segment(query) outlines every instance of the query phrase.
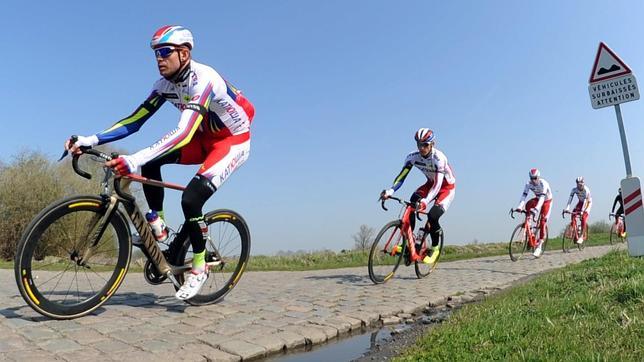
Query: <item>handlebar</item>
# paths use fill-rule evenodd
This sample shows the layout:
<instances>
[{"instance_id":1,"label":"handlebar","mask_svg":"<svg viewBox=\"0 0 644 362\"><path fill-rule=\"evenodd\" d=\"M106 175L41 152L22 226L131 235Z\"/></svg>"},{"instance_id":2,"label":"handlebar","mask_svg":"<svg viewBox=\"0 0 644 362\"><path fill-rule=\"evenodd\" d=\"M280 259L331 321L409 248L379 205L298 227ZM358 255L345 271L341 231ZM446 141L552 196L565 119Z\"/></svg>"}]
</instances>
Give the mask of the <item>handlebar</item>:
<instances>
[{"instance_id":1,"label":"handlebar","mask_svg":"<svg viewBox=\"0 0 644 362\"><path fill-rule=\"evenodd\" d=\"M514 215L515 211L517 213L525 214L527 218L532 213L528 213L527 210L521 209L510 209L510 215L512 219L515 219ZM533 215L532 217L532 221L535 222L537 221L537 215Z\"/></svg>"},{"instance_id":2,"label":"handlebar","mask_svg":"<svg viewBox=\"0 0 644 362\"><path fill-rule=\"evenodd\" d=\"M78 154L74 154L72 157L72 166L74 171L79 175L87 179L91 179L93 175L81 169L78 163L80 156L85 155L85 154L95 156L105 161L110 161L118 157L118 153L113 153L110 155L97 150L90 147L79 147L82 153ZM114 177L114 190L117 195L122 198L131 202L135 202L135 198L133 196L126 193L122 191L120 181L121 183L121 177ZM72 136L69 140L73 143L76 142L77 138L76 136ZM68 153L66 150L61 158L61 159L65 157Z\"/></svg>"},{"instance_id":3,"label":"handlebar","mask_svg":"<svg viewBox=\"0 0 644 362\"><path fill-rule=\"evenodd\" d=\"M389 211L388 210L385 206L385 201L389 200L390 199L396 201L400 204L404 204L405 205L413 208L416 209L416 205L408 201L402 200L398 198L393 196L389 196L388 198L384 198L382 197L378 200L381 202L381 206L385 211ZM423 214L427 215L429 213L422 211L416 211L417 215L417 217L420 221L420 216L419 218L418 214Z\"/></svg>"},{"instance_id":4,"label":"handlebar","mask_svg":"<svg viewBox=\"0 0 644 362\"><path fill-rule=\"evenodd\" d=\"M565 218L565 214L570 214L574 217L575 216L581 215L581 212L576 211L572 211L572 212L567 210L563 210L562 213L562 218Z\"/></svg>"}]
</instances>

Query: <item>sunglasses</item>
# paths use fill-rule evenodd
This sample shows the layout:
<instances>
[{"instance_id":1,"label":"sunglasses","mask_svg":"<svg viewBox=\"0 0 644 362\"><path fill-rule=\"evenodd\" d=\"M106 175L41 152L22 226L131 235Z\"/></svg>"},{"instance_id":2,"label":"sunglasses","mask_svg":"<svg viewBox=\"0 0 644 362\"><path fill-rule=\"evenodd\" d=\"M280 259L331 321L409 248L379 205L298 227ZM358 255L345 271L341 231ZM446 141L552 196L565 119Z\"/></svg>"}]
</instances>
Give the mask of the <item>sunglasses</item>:
<instances>
[{"instance_id":1,"label":"sunglasses","mask_svg":"<svg viewBox=\"0 0 644 362\"><path fill-rule=\"evenodd\" d=\"M164 59L169 57L174 51L178 50L179 49L174 47L168 46L164 47L162 47L154 49L155 55L157 57L163 58Z\"/></svg>"},{"instance_id":2,"label":"sunglasses","mask_svg":"<svg viewBox=\"0 0 644 362\"><path fill-rule=\"evenodd\" d=\"M417 147L419 148L423 147L427 147L431 144L429 143L425 143L417 142Z\"/></svg>"},{"instance_id":3,"label":"sunglasses","mask_svg":"<svg viewBox=\"0 0 644 362\"><path fill-rule=\"evenodd\" d=\"M530 177L531 180L536 180L539 178L537 177Z\"/></svg>"}]
</instances>

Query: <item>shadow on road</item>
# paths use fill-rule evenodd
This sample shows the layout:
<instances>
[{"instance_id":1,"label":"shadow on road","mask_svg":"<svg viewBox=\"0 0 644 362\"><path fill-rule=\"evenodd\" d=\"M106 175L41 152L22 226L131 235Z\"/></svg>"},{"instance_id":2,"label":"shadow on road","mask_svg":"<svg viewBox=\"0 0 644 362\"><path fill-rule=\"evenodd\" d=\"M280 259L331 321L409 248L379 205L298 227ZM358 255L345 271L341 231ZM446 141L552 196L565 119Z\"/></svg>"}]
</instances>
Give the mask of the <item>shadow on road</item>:
<instances>
[{"instance_id":1,"label":"shadow on road","mask_svg":"<svg viewBox=\"0 0 644 362\"><path fill-rule=\"evenodd\" d=\"M118 308L118 306L127 306L139 308L158 309L173 313L183 313L190 305L183 302L179 301L172 296L157 296L151 293L139 293L128 292L124 293L118 293L112 296L108 302L88 315L89 316L99 316L112 307ZM51 320L53 319L40 315L34 316L35 312L28 305L21 303L19 297L15 297L19 300L19 305L7 308L0 309L0 315L7 319L19 319L32 322L42 322Z\"/></svg>"}]
</instances>

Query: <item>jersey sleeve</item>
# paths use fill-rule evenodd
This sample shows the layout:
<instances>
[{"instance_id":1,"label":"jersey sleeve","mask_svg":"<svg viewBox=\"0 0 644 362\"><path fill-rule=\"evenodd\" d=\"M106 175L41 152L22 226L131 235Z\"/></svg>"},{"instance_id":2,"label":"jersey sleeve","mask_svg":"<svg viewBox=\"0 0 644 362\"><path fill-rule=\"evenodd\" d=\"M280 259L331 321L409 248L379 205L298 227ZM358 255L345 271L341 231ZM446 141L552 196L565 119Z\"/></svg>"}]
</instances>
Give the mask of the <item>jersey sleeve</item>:
<instances>
[{"instance_id":1,"label":"jersey sleeve","mask_svg":"<svg viewBox=\"0 0 644 362\"><path fill-rule=\"evenodd\" d=\"M566 208L566 210L569 210L569 208L575 194L575 188L573 188L570 193Z\"/></svg>"},{"instance_id":2,"label":"jersey sleeve","mask_svg":"<svg viewBox=\"0 0 644 362\"><path fill-rule=\"evenodd\" d=\"M183 147L190 142L195 133L199 128L204 117L207 114L210 103L213 98L213 85L211 81L204 82L198 86L194 87L190 95L191 101L187 104L181 114L177 127L165 135L158 141L149 147L139 151L133 155L139 165L143 165L152 160L163 156Z\"/></svg>"},{"instance_id":3,"label":"jersey sleeve","mask_svg":"<svg viewBox=\"0 0 644 362\"><path fill-rule=\"evenodd\" d=\"M444 180L447 166L447 159L442 157L437 160L436 168L436 172L434 173L434 177L432 186L427 195L425 199L428 200L433 200L437 195L439 191L442 186L443 180Z\"/></svg>"},{"instance_id":4,"label":"jersey sleeve","mask_svg":"<svg viewBox=\"0 0 644 362\"><path fill-rule=\"evenodd\" d=\"M137 132L141 127L163 104L165 100L158 92L155 87L147 99L129 116L118 121L111 127L96 134L99 145L115 141Z\"/></svg>"},{"instance_id":5,"label":"jersey sleeve","mask_svg":"<svg viewBox=\"0 0 644 362\"><path fill-rule=\"evenodd\" d=\"M407 176L411 170L413 166L409 156L405 159L405 161L402 170L394 180L392 187L394 191L398 190L402 185Z\"/></svg>"},{"instance_id":6,"label":"jersey sleeve","mask_svg":"<svg viewBox=\"0 0 644 362\"><path fill-rule=\"evenodd\" d=\"M519 205L518 205L517 209L523 209L524 204L525 206L525 201L528 195L530 189L528 183L525 184L524 190L520 199Z\"/></svg>"}]
</instances>

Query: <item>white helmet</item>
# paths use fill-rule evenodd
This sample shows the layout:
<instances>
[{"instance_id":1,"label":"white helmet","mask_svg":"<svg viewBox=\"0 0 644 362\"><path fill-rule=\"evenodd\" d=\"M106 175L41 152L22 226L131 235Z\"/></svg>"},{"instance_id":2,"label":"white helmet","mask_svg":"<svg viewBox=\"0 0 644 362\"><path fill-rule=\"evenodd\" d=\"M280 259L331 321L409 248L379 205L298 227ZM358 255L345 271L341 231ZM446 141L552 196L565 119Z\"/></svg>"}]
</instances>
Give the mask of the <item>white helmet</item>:
<instances>
[{"instance_id":1,"label":"white helmet","mask_svg":"<svg viewBox=\"0 0 644 362\"><path fill-rule=\"evenodd\" d=\"M428 128L420 128L415 134L415 139L417 143L425 143L423 144L429 143L433 141L434 137L433 131Z\"/></svg>"},{"instance_id":2,"label":"white helmet","mask_svg":"<svg viewBox=\"0 0 644 362\"><path fill-rule=\"evenodd\" d=\"M584 183L584 178L581 176L580 176L576 178L576 183Z\"/></svg>"},{"instance_id":3,"label":"white helmet","mask_svg":"<svg viewBox=\"0 0 644 362\"><path fill-rule=\"evenodd\" d=\"M181 46L182 45L186 45L192 50L194 46L194 42L192 34L189 30L181 26L172 26L168 25L162 27L156 31L151 40L150 45L153 49L159 45L165 44Z\"/></svg>"},{"instance_id":4,"label":"white helmet","mask_svg":"<svg viewBox=\"0 0 644 362\"><path fill-rule=\"evenodd\" d=\"M536 168L532 168L529 172L529 176L531 179L535 179L539 177L540 177L540 171Z\"/></svg>"}]
</instances>

